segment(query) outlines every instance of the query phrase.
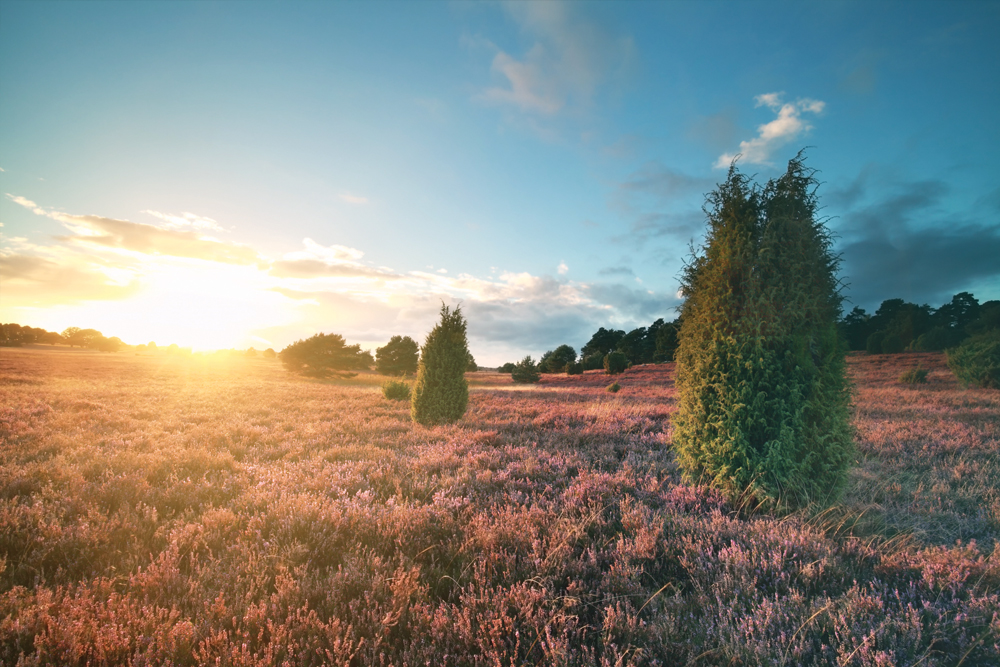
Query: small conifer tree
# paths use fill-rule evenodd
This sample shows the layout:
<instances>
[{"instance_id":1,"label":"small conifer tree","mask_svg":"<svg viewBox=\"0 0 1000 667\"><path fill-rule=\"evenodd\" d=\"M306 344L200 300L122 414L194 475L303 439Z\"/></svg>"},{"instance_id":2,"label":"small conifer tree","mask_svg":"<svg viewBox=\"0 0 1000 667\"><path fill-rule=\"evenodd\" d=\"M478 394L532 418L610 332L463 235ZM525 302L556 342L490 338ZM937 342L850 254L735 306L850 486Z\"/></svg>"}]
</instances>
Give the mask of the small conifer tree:
<instances>
[{"instance_id":1,"label":"small conifer tree","mask_svg":"<svg viewBox=\"0 0 1000 667\"><path fill-rule=\"evenodd\" d=\"M841 303L836 275L839 259L832 253L829 232L817 218L814 173L803 166L801 155L790 161L787 172L761 190L732 165L726 180L707 199L708 230L702 251L685 268L681 285L685 298L677 353L679 406L675 420L674 445L686 477L718 487L729 499L743 506L784 510L835 497L843 485L854 450L849 425L849 395L843 350L836 329Z\"/></svg>"},{"instance_id":2,"label":"small conifer tree","mask_svg":"<svg viewBox=\"0 0 1000 667\"><path fill-rule=\"evenodd\" d=\"M452 311L442 303L441 320L427 336L421 354L411 402L411 417L418 423L430 425L454 422L461 418L466 409L468 401L468 386L464 375L469 364L470 355L468 350L466 332L467 324L458 306Z\"/></svg>"}]
</instances>

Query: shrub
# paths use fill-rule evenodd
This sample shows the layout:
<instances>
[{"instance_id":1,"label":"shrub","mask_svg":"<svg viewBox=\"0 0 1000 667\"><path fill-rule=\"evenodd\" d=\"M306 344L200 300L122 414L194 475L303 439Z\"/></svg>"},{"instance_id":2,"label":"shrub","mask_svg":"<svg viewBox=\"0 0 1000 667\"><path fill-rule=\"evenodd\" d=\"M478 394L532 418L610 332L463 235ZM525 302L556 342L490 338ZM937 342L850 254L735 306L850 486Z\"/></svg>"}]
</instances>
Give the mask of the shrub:
<instances>
[{"instance_id":1,"label":"shrub","mask_svg":"<svg viewBox=\"0 0 1000 667\"><path fill-rule=\"evenodd\" d=\"M411 417L418 423L429 425L454 422L461 418L468 404L468 385L464 375L469 363L469 356L466 333L467 324L458 306L452 311L442 304L440 321L428 335L423 346L411 403Z\"/></svg>"},{"instance_id":2,"label":"shrub","mask_svg":"<svg viewBox=\"0 0 1000 667\"><path fill-rule=\"evenodd\" d=\"M583 364L580 362L574 362L566 365L566 373L569 375L581 375L583 372Z\"/></svg>"},{"instance_id":3,"label":"shrub","mask_svg":"<svg viewBox=\"0 0 1000 667\"><path fill-rule=\"evenodd\" d=\"M332 376L350 377L356 374L350 371L369 369L373 363L371 352L361 350L358 344L347 346L343 337L338 334L317 334L308 339L298 341L284 348L279 355L286 369L309 377L323 378Z\"/></svg>"},{"instance_id":4,"label":"shrub","mask_svg":"<svg viewBox=\"0 0 1000 667\"><path fill-rule=\"evenodd\" d=\"M267 348L261 355L265 358L272 359L277 356L275 350L271 348Z\"/></svg>"},{"instance_id":5,"label":"shrub","mask_svg":"<svg viewBox=\"0 0 1000 667\"><path fill-rule=\"evenodd\" d=\"M916 341L914 347L916 350L927 351L942 351L959 343L962 336L961 332L942 326L936 326L919 336Z\"/></svg>"},{"instance_id":6,"label":"shrub","mask_svg":"<svg viewBox=\"0 0 1000 667\"><path fill-rule=\"evenodd\" d=\"M512 378L514 382L523 384L528 383L537 383L540 379L540 375L537 366L529 355L515 365L512 372Z\"/></svg>"},{"instance_id":7,"label":"shrub","mask_svg":"<svg viewBox=\"0 0 1000 667\"><path fill-rule=\"evenodd\" d=\"M603 368L604 358L605 354L601 352L594 352L589 354L583 358L583 362L584 370L594 370Z\"/></svg>"},{"instance_id":8,"label":"shrub","mask_svg":"<svg viewBox=\"0 0 1000 667\"><path fill-rule=\"evenodd\" d=\"M508 362L498 367L498 372L503 373L512 373L517 365L512 362Z\"/></svg>"},{"instance_id":9,"label":"shrub","mask_svg":"<svg viewBox=\"0 0 1000 667\"><path fill-rule=\"evenodd\" d=\"M881 345L882 353L887 354L897 354L903 352L905 348L902 338L897 333L889 332L883 337Z\"/></svg>"},{"instance_id":10,"label":"shrub","mask_svg":"<svg viewBox=\"0 0 1000 667\"><path fill-rule=\"evenodd\" d=\"M882 347L883 341L886 335L885 331L876 331L869 335L866 342L866 352L869 354L882 354Z\"/></svg>"},{"instance_id":11,"label":"shrub","mask_svg":"<svg viewBox=\"0 0 1000 667\"><path fill-rule=\"evenodd\" d=\"M956 348L947 351L947 357L948 365L959 381L965 386L969 385L989 388L1000 389L1000 330L993 330L968 339Z\"/></svg>"},{"instance_id":12,"label":"shrub","mask_svg":"<svg viewBox=\"0 0 1000 667\"><path fill-rule=\"evenodd\" d=\"M726 180L707 199L708 232L701 252L688 263L682 276L683 305L676 382L679 399L672 442L686 479L713 485L738 506L785 510L835 496L846 482L846 471L854 452L849 423L849 398L845 360L836 326L841 304L835 272L840 261L832 252L830 234L817 218L816 180L797 155L783 175L760 189L732 165Z\"/></svg>"},{"instance_id":13,"label":"shrub","mask_svg":"<svg viewBox=\"0 0 1000 667\"><path fill-rule=\"evenodd\" d=\"M409 337L396 335L384 346L376 349L376 370L383 375L394 376L401 376L413 374L417 371L419 356L419 347L416 341Z\"/></svg>"},{"instance_id":14,"label":"shrub","mask_svg":"<svg viewBox=\"0 0 1000 667\"><path fill-rule=\"evenodd\" d=\"M616 382L615 382L610 385L606 387L606 391L613 393L617 393L621 388L621 386Z\"/></svg>"},{"instance_id":15,"label":"shrub","mask_svg":"<svg viewBox=\"0 0 1000 667\"><path fill-rule=\"evenodd\" d=\"M384 383L381 388L383 395L386 399L402 401L411 399L411 390L409 384L402 381L391 380Z\"/></svg>"},{"instance_id":16,"label":"shrub","mask_svg":"<svg viewBox=\"0 0 1000 667\"><path fill-rule=\"evenodd\" d=\"M899 378L900 382L907 384L919 384L926 383L927 381L928 370L917 367L904 372Z\"/></svg>"},{"instance_id":17,"label":"shrub","mask_svg":"<svg viewBox=\"0 0 1000 667\"><path fill-rule=\"evenodd\" d=\"M471 353L468 356L468 360L466 370L468 372L476 372L480 369Z\"/></svg>"},{"instance_id":18,"label":"shrub","mask_svg":"<svg viewBox=\"0 0 1000 667\"><path fill-rule=\"evenodd\" d=\"M617 351L612 351L605 356L603 364L605 371L610 375L621 374L628 366L628 359L624 353Z\"/></svg>"}]
</instances>

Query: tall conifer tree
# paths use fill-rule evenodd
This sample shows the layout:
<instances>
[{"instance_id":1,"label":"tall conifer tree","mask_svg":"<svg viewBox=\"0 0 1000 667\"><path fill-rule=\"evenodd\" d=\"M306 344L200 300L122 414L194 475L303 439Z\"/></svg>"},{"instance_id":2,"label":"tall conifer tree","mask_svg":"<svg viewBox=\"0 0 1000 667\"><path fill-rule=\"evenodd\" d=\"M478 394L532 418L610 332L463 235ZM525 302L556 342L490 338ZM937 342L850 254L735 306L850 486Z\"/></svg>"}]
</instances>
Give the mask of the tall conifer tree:
<instances>
[{"instance_id":1,"label":"tall conifer tree","mask_svg":"<svg viewBox=\"0 0 1000 667\"><path fill-rule=\"evenodd\" d=\"M411 417L420 424L429 425L454 422L461 418L466 409L468 401L468 386L464 374L469 364L469 354L466 335L467 324L458 306L452 312L447 306L442 305L440 321L428 335L422 350L411 402Z\"/></svg>"},{"instance_id":2,"label":"tall conifer tree","mask_svg":"<svg viewBox=\"0 0 1000 667\"><path fill-rule=\"evenodd\" d=\"M715 486L734 502L747 506L786 509L833 497L842 487L853 450L849 426L849 396L843 352L835 328L841 305L836 274L838 259L832 252L829 233L816 216L816 182L811 171L805 168L800 154L790 162L785 174L760 189L732 165L725 182L707 197L708 230L702 251L686 266L681 284L684 293L677 373L679 400L673 442L686 477Z\"/></svg>"}]
</instances>

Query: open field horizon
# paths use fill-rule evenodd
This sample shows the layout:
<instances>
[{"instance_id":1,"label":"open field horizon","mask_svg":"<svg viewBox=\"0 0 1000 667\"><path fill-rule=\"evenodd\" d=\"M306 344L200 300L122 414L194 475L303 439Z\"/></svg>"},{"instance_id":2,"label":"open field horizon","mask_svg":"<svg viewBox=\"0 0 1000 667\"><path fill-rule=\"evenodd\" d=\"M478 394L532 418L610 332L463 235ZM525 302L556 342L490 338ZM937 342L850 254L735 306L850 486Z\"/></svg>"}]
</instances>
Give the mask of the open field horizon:
<instances>
[{"instance_id":1,"label":"open field horizon","mask_svg":"<svg viewBox=\"0 0 1000 667\"><path fill-rule=\"evenodd\" d=\"M605 374L546 375L539 385L513 385L508 374L470 373L470 408L456 425L427 428L411 422L408 403L384 400L374 373L347 380L309 380L287 373L276 360L5 348L0 360L0 663L29 665L199 664L252 665L590 665L884 665L994 665L1000 658L1000 391L960 388L939 353L847 357L855 389L853 419L859 458L840 501L783 517L739 514L715 492L682 482L670 447L674 363L638 366L615 378L623 389L612 395ZM929 371L927 385L903 385L898 376L917 365Z\"/></svg>"}]
</instances>

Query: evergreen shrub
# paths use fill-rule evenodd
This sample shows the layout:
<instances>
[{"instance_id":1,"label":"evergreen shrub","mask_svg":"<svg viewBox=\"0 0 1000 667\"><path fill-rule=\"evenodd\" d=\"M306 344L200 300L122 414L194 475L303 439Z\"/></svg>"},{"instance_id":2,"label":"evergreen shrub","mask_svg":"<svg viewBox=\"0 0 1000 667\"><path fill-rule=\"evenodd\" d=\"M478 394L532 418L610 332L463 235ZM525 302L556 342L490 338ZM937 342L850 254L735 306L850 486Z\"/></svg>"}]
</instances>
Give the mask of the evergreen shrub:
<instances>
[{"instance_id":1,"label":"evergreen shrub","mask_svg":"<svg viewBox=\"0 0 1000 667\"><path fill-rule=\"evenodd\" d=\"M812 171L805 168L800 155L790 161L786 173L761 188L731 165L727 179L708 195L705 208L708 226L705 243L685 267L682 277L683 302L676 378L679 400L672 443L686 479L714 486L740 508L785 511L813 502L833 500L846 482L846 471L855 454L849 422L849 392L844 355L837 328L842 301L836 276L839 258L833 254L830 233L817 218L816 182Z\"/></svg>"},{"instance_id":2,"label":"evergreen shrub","mask_svg":"<svg viewBox=\"0 0 1000 667\"><path fill-rule=\"evenodd\" d=\"M881 344L882 354L896 354L904 352L905 347L901 337L897 334L893 332L889 332L884 337Z\"/></svg>"},{"instance_id":3,"label":"evergreen shrub","mask_svg":"<svg viewBox=\"0 0 1000 667\"><path fill-rule=\"evenodd\" d=\"M1000 389L1000 330L994 330L969 338L957 347L947 351L947 359L948 365L959 381L965 386L975 386L987 388Z\"/></svg>"},{"instance_id":4,"label":"evergreen shrub","mask_svg":"<svg viewBox=\"0 0 1000 667\"><path fill-rule=\"evenodd\" d=\"M525 384L530 383L536 383L540 381L540 374L535 363L529 355L513 366L512 378L515 383Z\"/></svg>"},{"instance_id":5,"label":"evergreen shrub","mask_svg":"<svg viewBox=\"0 0 1000 667\"><path fill-rule=\"evenodd\" d=\"M876 331L869 335L866 342L866 352L869 354L882 354L883 341L886 335L885 331Z\"/></svg>"},{"instance_id":6,"label":"evergreen shrub","mask_svg":"<svg viewBox=\"0 0 1000 667\"><path fill-rule=\"evenodd\" d=\"M612 351L605 356L603 362L604 368L607 374L612 375L623 373L627 368L629 363L628 359L624 353L617 351Z\"/></svg>"},{"instance_id":7,"label":"evergreen shrub","mask_svg":"<svg viewBox=\"0 0 1000 667\"><path fill-rule=\"evenodd\" d=\"M464 375L469 364L469 355L466 333L467 324L458 306L452 311L442 304L440 321L428 335L423 346L418 368L416 381L412 391L411 416L418 423L428 425L450 423L462 418L468 403L468 385Z\"/></svg>"},{"instance_id":8,"label":"evergreen shrub","mask_svg":"<svg viewBox=\"0 0 1000 667\"><path fill-rule=\"evenodd\" d=\"M918 367L905 371L899 378L900 382L907 384L920 384L927 383L928 370Z\"/></svg>"},{"instance_id":9,"label":"evergreen shrub","mask_svg":"<svg viewBox=\"0 0 1000 667\"><path fill-rule=\"evenodd\" d=\"M581 375L583 372L583 362L573 362L566 365L566 371L567 375Z\"/></svg>"},{"instance_id":10,"label":"evergreen shrub","mask_svg":"<svg viewBox=\"0 0 1000 667\"><path fill-rule=\"evenodd\" d=\"M403 381L391 380L383 384L381 388L383 395L386 399L402 401L411 399L411 390L409 384Z\"/></svg>"},{"instance_id":11,"label":"evergreen shrub","mask_svg":"<svg viewBox=\"0 0 1000 667\"><path fill-rule=\"evenodd\" d=\"M620 391L621 387L617 382L615 382L610 385L606 387L606 391L613 393L618 393L616 392Z\"/></svg>"}]
</instances>

